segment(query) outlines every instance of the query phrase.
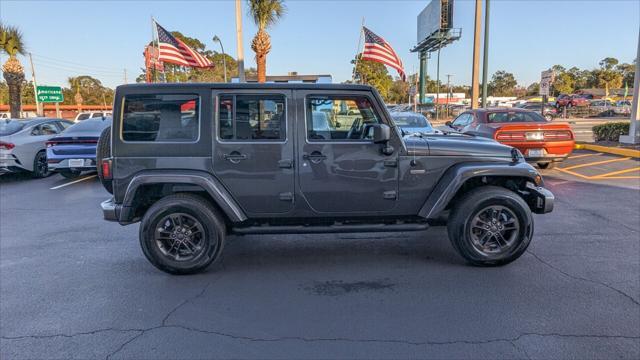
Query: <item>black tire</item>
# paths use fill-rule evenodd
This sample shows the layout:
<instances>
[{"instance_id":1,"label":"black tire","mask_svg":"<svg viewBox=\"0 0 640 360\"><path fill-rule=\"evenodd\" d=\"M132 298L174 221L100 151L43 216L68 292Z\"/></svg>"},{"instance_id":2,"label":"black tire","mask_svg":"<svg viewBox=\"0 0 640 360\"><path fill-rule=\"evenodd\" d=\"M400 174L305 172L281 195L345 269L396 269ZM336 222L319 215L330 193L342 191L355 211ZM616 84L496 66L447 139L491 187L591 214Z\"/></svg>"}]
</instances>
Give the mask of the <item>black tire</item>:
<instances>
[{"instance_id":1,"label":"black tire","mask_svg":"<svg viewBox=\"0 0 640 360\"><path fill-rule=\"evenodd\" d=\"M103 186L109 193L113 194L113 189L112 180L104 180L102 173L102 165L103 159L111 157L111 125L103 130L98 141L96 152L97 173L101 183Z\"/></svg>"},{"instance_id":2,"label":"black tire","mask_svg":"<svg viewBox=\"0 0 640 360\"><path fill-rule=\"evenodd\" d=\"M34 159L32 175L33 178L43 178L49 176L51 173L48 168L46 152L42 150L37 153Z\"/></svg>"},{"instance_id":3,"label":"black tire","mask_svg":"<svg viewBox=\"0 0 640 360\"><path fill-rule=\"evenodd\" d=\"M534 227L532 214L526 202L517 194L504 188L493 186L483 186L470 191L459 199L453 207L448 223L448 236L455 250L472 265L481 266L499 266L507 264L519 258L526 250L532 238ZM513 218L517 221L518 230L505 230L504 233L509 232L511 240L507 242L508 247L499 246L499 252L493 253L478 249L479 244L475 244L472 232L478 229L472 222L485 211L494 207L508 209ZM503 228L502 222L500 220L500 229ZM507 222L503 227L507 228ZM497 237L495 242L499 243ZM489 242L490 238L485 243Z\"/></svg>"},{"instance_id":4,"label":"black tire","mask_svg":"<svg viewBox=\"0 0 640 360\"><path fill-rule=\"evenodd\" d=\"M59 174L68 179L73 179L77 178L81 175L81 171L79 170L58 170Z\"/></svg>"},{"instance_id":5,"label":"black tire","mask_svg":"<svg viewBox=\"0 0 640 360\"><path fill-rule=\"evenodd\" d=\"M198 273L202 271L215 261L220 259L224 245L226 232L225 223L221 215L205 200L199 196L188 194L176 194L164 197L152 205L146 212L140 225L139 238L142 249L147 259L157 268L168 273L178 275ZM198 253L189 259L177 259L181 255L181 250L191 250L190 245L197 249ZM188 240L178 240L174 236L187 228L194 231ZM175 226L175 221L167 219L170 215L183 218L179 223L185 226ZM171 235L172 239L165 237L161 239L156 237L161 231ZM199 222L199 229L193 221L190 226L184 219L185 215L187 219ZM175 247L176 257L166 254Z\"/></svg>"},{"instance_id":6,"label":"black tire","mask_svg":"<svg viewBox=\"0 0 640 360\"><path fill-rule=\"evenodd\" d=\"M548 162L544 163L540 162L536 165L541 169L549 169L549 170L554 168L555 166L555 162Z\"/></svg>"}]
</instances>

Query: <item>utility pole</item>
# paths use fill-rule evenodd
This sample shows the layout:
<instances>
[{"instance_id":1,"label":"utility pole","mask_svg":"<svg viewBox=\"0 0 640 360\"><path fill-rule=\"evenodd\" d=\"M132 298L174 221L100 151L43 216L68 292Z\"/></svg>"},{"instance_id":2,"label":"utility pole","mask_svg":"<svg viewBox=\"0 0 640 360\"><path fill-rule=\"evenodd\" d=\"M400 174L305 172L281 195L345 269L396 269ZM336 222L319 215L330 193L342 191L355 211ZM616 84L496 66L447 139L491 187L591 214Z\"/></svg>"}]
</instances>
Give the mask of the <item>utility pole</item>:
<instances>
[{"instance_id":1,"label":"utility pole","mask_svg":"<svg viewBox=\"0 0 640 360\"><path fill-rule=\"evenodd\" d=\"M479 82L479 62L480 38L482 15L482 0L475 0L475 12L474 35L473 60L472 71L471 105L471 109L478 109Z\"/></svg>"},{"instance_id":2,"label":"utility pole","mask_svg":"<svg viewBox=\"0 0 640 360\"><path fill-rule=\"evenodd\" d=\"M124 84L127 84L127 71L125 67L124 72Z\"/></svg>"},{"instance_id":3,"label":"utility pole","mask_svg":"<svg viewBox=\"0 0 640 360\"><path fill-rule=\"evenodd\" d=\"M633 92L632 99L632 105L630 115L630 120L629 135L620 135L620 142L628 144L636 144L640 143L640 94L640 61L636 60ZM639 30L637 55L636 59L640 59L640 32Z\"/></svg>"},{"instance_id":4,"label":"utility pole","mask_svg":"<svg viewBox=\"0 0 640 360\"><path fill-rule=\"evenodd\" d=\"M451 89L450 80L453 75L451 74L446 74L447 78L447 100L446 115L448 118L449 114L449 106L451 98Z\"/></svg>"},{"instance_id":5,"label":"utility pole","mask_svg":"<svg viewBox=\"0 0 640 360\"><path fill-rule=\"evenodd\" d=\"M242 23L241 2L240 0L236 0L235 4L236 24L236 30L237 52L238 74L239 78L239 82L245 82L244 63L243 47L242 30Z\"/></svg>"},{"instance_id":6,"label":"utility pole","mask_svg":"<svg viewBox=\"0 0 640 360\"><path fill-rule=\"evenodd\" d=\"M38 102L37 91L37 84L34 65L33 62L31 53L29 53L29 57L32 73L32 80L34 91L34 98L36 106L36 114L39 116L43 116L43 112L41 108L41 104Z\"/></svg>"},{"instance_id":7,"label":"utility pole","mask_svg":"<svg viewBox=\"0 0 640 360\"><path fill-rule=\"evenodd\" d=\"M224 78L224 82L227 83L227 75L226 60L226 56L225 54L223 45L220 38L216 35L212 38L213 42L217 42L220 44L223 57Z\"/></svg>"},{"instance_id":8,"label":"utility pole","mask_svg":"<svg viewBox=\"0 0 640 360\"><path fill-rule=\"evenodd\" d=\"M428 55L426 50L424 50L419 52L420 60L420 65L419 72L420 70L419 79L419 101L421 104L425 102L425 92L427 76L427 61Z\"/></svg>"},{"instance_id":9,"label":"utility pole","mask_svg":"<svg viewBox=\"0 0 640 360\"><path fill-rule=\"evenodd\" d=\"M482 92L482 107L485 108L487 107L488 88L488 58L489 30L490 8L490 0L485 0L485 15L484 40L483 59ZM544 104L543 106L543 112L544 110Z\"/></svg>"}]
</instances>

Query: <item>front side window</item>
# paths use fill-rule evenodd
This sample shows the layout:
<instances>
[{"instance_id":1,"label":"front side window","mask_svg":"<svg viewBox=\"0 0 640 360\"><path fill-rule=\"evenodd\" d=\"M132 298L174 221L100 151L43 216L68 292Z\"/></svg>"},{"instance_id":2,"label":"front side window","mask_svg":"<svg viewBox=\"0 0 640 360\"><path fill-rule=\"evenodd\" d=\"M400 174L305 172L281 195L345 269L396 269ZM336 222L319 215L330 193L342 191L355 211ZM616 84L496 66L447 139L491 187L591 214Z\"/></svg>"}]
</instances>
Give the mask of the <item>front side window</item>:
<instances>
[{"instance_id":1,"label":"front side window","mask_svg":"<svg viewBox=\"0 0 640 360\"><path fill-rule=\"evenodd\" d=\"M192 142L197 140L199 131L199 96L188 94L181 94L177 95L131 95L125 97L122 124L122 137L124 141L161 142Z\"/></svg>"},{"instance_id":2,"label":"front side window","mask_svg":"<svg viewBox=\"0 0 640 360\"><path fill-rule=\"evenodd\" d=\"M459 116L454 120L452 124L457 127L463 127L469 125L473 120L473 116L470 114L466 113Z\"/></svg>"},{"instance_id":3,"label":"front side window","mask_svg":"<svg viewBox=\"0 0 640 360\"><path fill-rule=\"evenodd\" d=\"M307 124L307 138L312 141L333 140L343 141L364 140L371 140L371 133L369 130L371 125L380 123L380 119L377 114L368 98L363 96L314 96L306 98Z\"/></svg>"},{"instance_id":4,"label":"front side window","mask_svg":"<svg viewBox=\"0 0 640 360\"><path fill-rule=\"evenodd\" d=\"M223 140L236 141L281 141L286 139L286 132L285 97L281 95L224 95L219 97L218 123L219 127L219 138Z\"/></svg>"}]
</instances>

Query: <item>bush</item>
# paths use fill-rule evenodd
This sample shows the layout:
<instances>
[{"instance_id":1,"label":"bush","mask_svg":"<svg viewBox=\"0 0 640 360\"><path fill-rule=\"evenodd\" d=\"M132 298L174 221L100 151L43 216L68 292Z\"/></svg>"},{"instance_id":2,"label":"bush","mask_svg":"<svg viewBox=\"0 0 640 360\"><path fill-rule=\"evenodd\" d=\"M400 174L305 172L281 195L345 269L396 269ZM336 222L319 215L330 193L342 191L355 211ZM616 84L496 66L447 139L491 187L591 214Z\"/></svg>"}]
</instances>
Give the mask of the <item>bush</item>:
<instances>
[{"instance_id":1,"label":"bush","mask_svg":"<svg viewBox=\"0 0 640 360\"><path fill-rule=\"evenodd\" d=\"M629 133L630 122L608 122L608 123L597 125L592 128L594 140L597 141L619 141L620 135L625 135Z\"/></svg>"}]
</instances>

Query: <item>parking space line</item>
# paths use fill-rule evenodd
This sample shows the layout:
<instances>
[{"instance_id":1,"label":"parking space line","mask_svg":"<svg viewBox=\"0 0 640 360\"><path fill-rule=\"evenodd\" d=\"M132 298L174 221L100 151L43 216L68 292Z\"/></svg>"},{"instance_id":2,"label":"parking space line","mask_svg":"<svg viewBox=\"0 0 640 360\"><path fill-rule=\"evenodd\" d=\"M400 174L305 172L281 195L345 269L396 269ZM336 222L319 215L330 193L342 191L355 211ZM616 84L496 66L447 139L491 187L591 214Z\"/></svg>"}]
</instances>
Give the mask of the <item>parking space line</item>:
<instances>
[{"instance_id":1,"label":"parking space line","mask_svg":"<svg viewBox=\"0 0 640 360\"><path fill-rule=\"evenodd\" d=\"M80 179L75 180L71 182L63 184L50 188L50 190L54 190L71 185L79 182L87 180L93 178L95 178L97 175L94 174Z\"/></svg>"},{"instance_id":2,"label":"parking space line","mask_svg":"<svg viewBox=\"0 0 640 360\"><path fill-rule=\"evenodd\" d=\"M556 170L572 175L578 177L589 180L591 177L568 170L567 170L563 168L556 168Z\"/></svg>"},{"instance_id":3,"label":"parking space line","mask_svg":"<svg viewBox=\"0 0 640 360\"><path fill-rule=\"evenodd\" d=\"M620 170L594 176L596 178L608 177L611 176L618 175L635 171L640 171L640 167L633 167L635 168L631 168Z\"/></svg>"},{"instance_id":4,"label":"parking space line","mask_svg":"<svg viewBox=\"0 0 640 360\"><path fill-rule=\"evenodd\" d=\"M559 168L559 170L570 170L585 167L609 163L622 161L629 160L632 158L630 157L624 157L626 158L621 158L606 160L595 162L571 166L564 168Z\"/></svg>"},{"instance_id":5,"label":"parking space line","mask_svg":"<svg viewBox=\"0 0 640 360\"><path fill-rule=\"evenodd\" d=\"M585 157L594 156L598 156L603 154L601 153L591 153L589 154L585 154L573 156L568 157L568 159L576 159Z\"/></svg>"}]
</instances>

